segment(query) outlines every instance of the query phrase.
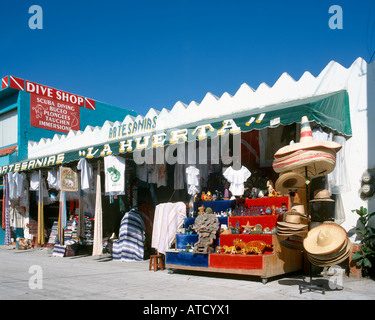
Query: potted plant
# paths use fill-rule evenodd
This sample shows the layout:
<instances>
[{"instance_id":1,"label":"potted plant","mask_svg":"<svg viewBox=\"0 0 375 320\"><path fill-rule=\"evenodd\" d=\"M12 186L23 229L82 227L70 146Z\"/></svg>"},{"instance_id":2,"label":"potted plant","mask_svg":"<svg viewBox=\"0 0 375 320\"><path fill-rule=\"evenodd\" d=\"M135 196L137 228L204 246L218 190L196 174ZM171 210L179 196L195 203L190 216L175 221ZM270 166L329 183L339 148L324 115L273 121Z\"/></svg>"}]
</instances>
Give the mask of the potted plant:
<instances>
[{"instance_id":1,"label":"potted plant","mask_svg":"<svg viewBox=\"0 0 375 320\"><path fill-rule=\"evenodd\" d=\"M361 240L361 244L351 257L351 260L356 262L356 266L362 268L362 272L363 276L373 276L374 271L372 267L375 262L375 245L374 241L375 237L375 228L369 227L369 221L375 214L375 212L369 213L367 209L361 206L360 209L351 210L359 215L359 221L361 226L356 228L356 233Z\"/></svg>"}]
</instances>

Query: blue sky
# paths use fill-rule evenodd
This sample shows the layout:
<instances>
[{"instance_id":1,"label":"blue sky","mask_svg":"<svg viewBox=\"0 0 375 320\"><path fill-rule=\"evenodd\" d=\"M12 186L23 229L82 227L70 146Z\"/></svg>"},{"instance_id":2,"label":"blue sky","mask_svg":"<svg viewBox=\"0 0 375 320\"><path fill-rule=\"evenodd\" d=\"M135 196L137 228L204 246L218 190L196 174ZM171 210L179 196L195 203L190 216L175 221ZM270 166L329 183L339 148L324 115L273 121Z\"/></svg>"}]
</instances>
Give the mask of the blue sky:
<instances>
[{"instance_id":1,"label":"blue sky","mask_svg":"<svg viewBox=\"0 0 375 320\"><path fill-rule=\"evenodd\" d=\"M256 89L263 81L272 86L284 71L298 80L305 71L310 71L315 77L333 59L348 68L356 58L361 57L369 61L375 49L375 0L262 1L244 0L176 0L172 1L126 0L109 0L105 1L87 0L16 0L2 0L0 6L1 35L0 66L0 76L11 75L122 107L134 110L144 116L151 107L160 110L164 108L171 109L178 100L188 104L192 101L201 102L208 91L220 97L225 91L233 95L244 82ZM39 5L43 10L43 30L31 30L28 23L31 16L28 12L31 5ZM328 11L332 5L340 5L343 13L343 29L330 30L328 22L332 15Z\"/></svg>"}]
</instances>

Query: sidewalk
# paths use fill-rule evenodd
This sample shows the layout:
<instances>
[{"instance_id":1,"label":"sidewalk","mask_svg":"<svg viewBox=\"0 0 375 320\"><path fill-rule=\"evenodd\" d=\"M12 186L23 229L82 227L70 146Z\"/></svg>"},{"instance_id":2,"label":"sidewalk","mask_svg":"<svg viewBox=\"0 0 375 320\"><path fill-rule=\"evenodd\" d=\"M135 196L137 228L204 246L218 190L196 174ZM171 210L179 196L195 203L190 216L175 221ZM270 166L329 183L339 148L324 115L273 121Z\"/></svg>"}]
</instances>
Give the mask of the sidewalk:
<instances>
[{"instance_id":1,"label":"sidewalk","mask_svg":"<svg viewBox=\"0 0 375 320\"><path fill-rule=\"evenodd\" d=\"M53 257L47 248L22 251L8 247L0 246L0 300L17 299L50 300L60 299L83 300L166 300L272 300L371 300L375 299L375 281L363 278L359 279L353 279L346 276L341 278L329 276L313 277L313 284L323 285L325 289L324 295L321 291L305 291L300 294L299 285L304 282L305 277L300 274L292 274L270 279L267 284L263 284L259 277L236 276L199 272L185 272L176 270L171 274L168 270L158 271L149 271L149 260L137 262L118 262L112 261L110 255L106 254L100 257L87 256L63 257ZM32 270L31 266L37 266L41 272L42 288L36 289L30 288L35 280L36 272ZM309 276L305 279L309 284ZM341 283L343 288L337 288Z\"/></svg>"}]
</instances>

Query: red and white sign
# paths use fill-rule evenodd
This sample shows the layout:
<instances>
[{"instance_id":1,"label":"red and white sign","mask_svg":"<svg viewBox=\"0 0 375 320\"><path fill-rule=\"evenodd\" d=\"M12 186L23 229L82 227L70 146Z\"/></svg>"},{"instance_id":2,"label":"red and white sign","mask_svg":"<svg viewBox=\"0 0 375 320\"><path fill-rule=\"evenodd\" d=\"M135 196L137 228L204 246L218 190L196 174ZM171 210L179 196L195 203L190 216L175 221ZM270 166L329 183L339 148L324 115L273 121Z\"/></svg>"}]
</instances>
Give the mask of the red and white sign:
<instances>
[{"instance_id":1,"label":"red and white sign","mask_svg":"<svg viewBox=\"0 0 375 320\"><path fill-rule=\"evenodd\" d=\"M41 128L67 133L71 130L80 130L80 109L78 105L64 102L41 95L33 94L32 92L30 100L30 126Z\"/></svg>"},{"instance_id":2,"label":"red and white sign","mask_svg":"<svg viewBox=\"0 0 375 320\"><path fill-rule=\"evenodd\" d=\"M10 87L20 90L24 90L24 80L22 79L11 76L10 77Z\"/></svg>"},{"instance_id":3,"label":"red and white sign","mask_svg":"<svg viewBox=\"0 0 375 320\"><path fill-rule=\"evenodd\" d=\"M59 101L63 103L67 103L82 107L84 107L84 97L73 94L72 94L59 90L45 86L28 81L26 81L25 84L25 91L36 94Z\"/></svg>"},{"instance_id":4,"label":"red and white sign","mask_svg":"<svg viewBox=\"0 0 375 320\"><path fill-rule=\"evenodd\" d=\"M65 103L81 107L85 107L89 109L95 110L95 100L82 97L78 95L59 90L32 82L11 76L7 76L2 79L1 89L4 89L8 87L14 88L19 90L23 90L30 93L39 95Z\"/></svg>"},{"instance_id":5,"label":"red and white sign","mask_svg":"<svg viewBox=\"0 0 375 320\"><path fill-rule=\"evenodd\" d=\"M1 89L7 88L8 86L8 76L3 78L2 79Z\"/></svg>"}]
</instances>

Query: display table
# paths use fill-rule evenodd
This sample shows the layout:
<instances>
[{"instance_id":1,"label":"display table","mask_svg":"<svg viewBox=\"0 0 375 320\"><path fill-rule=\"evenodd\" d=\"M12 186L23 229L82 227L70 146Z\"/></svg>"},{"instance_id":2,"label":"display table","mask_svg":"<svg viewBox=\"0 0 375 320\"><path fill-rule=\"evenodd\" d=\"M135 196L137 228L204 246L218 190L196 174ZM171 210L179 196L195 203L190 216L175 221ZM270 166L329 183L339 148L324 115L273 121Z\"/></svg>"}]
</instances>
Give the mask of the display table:
<instances>
[{"instance_id":1,"label":"display table","mask_svg":"<svg viewBox=\"0 0 375 320\"><path fill-rule=\"evenodd\" d=\"M240 239L244 242L247 242L260 240L272 246L272 248L266 248L263 254L238 254L221 253L199 254L177 249L183 249L184 247L181 242L185 235L178 235L180 239L176 238L176 249L166 252L166 268L171 272L179 269L186 270L212 272L258 276L262 278L262 282L266 283L269 278L280 275L301 270L303 266L303 252L287 248L280 245L279 239L276 234L255 233L245 234L218 234L217 244L221 247L226 246L233 246L233 240ZM238 224L243 227L248 221L251 226L259 224L264 228L271 229L276 226L278 219L282 219L282 215L263 215L261 216L236 216L228 217L228 226ZM278 203L282 204L286 203L289 209L288 197L277 197ZM251 200L246 204L251 205ZM266 198L275 200L277 198ZM186 235L191 237L193 235Z\"/></svg>"}]
</instances>

